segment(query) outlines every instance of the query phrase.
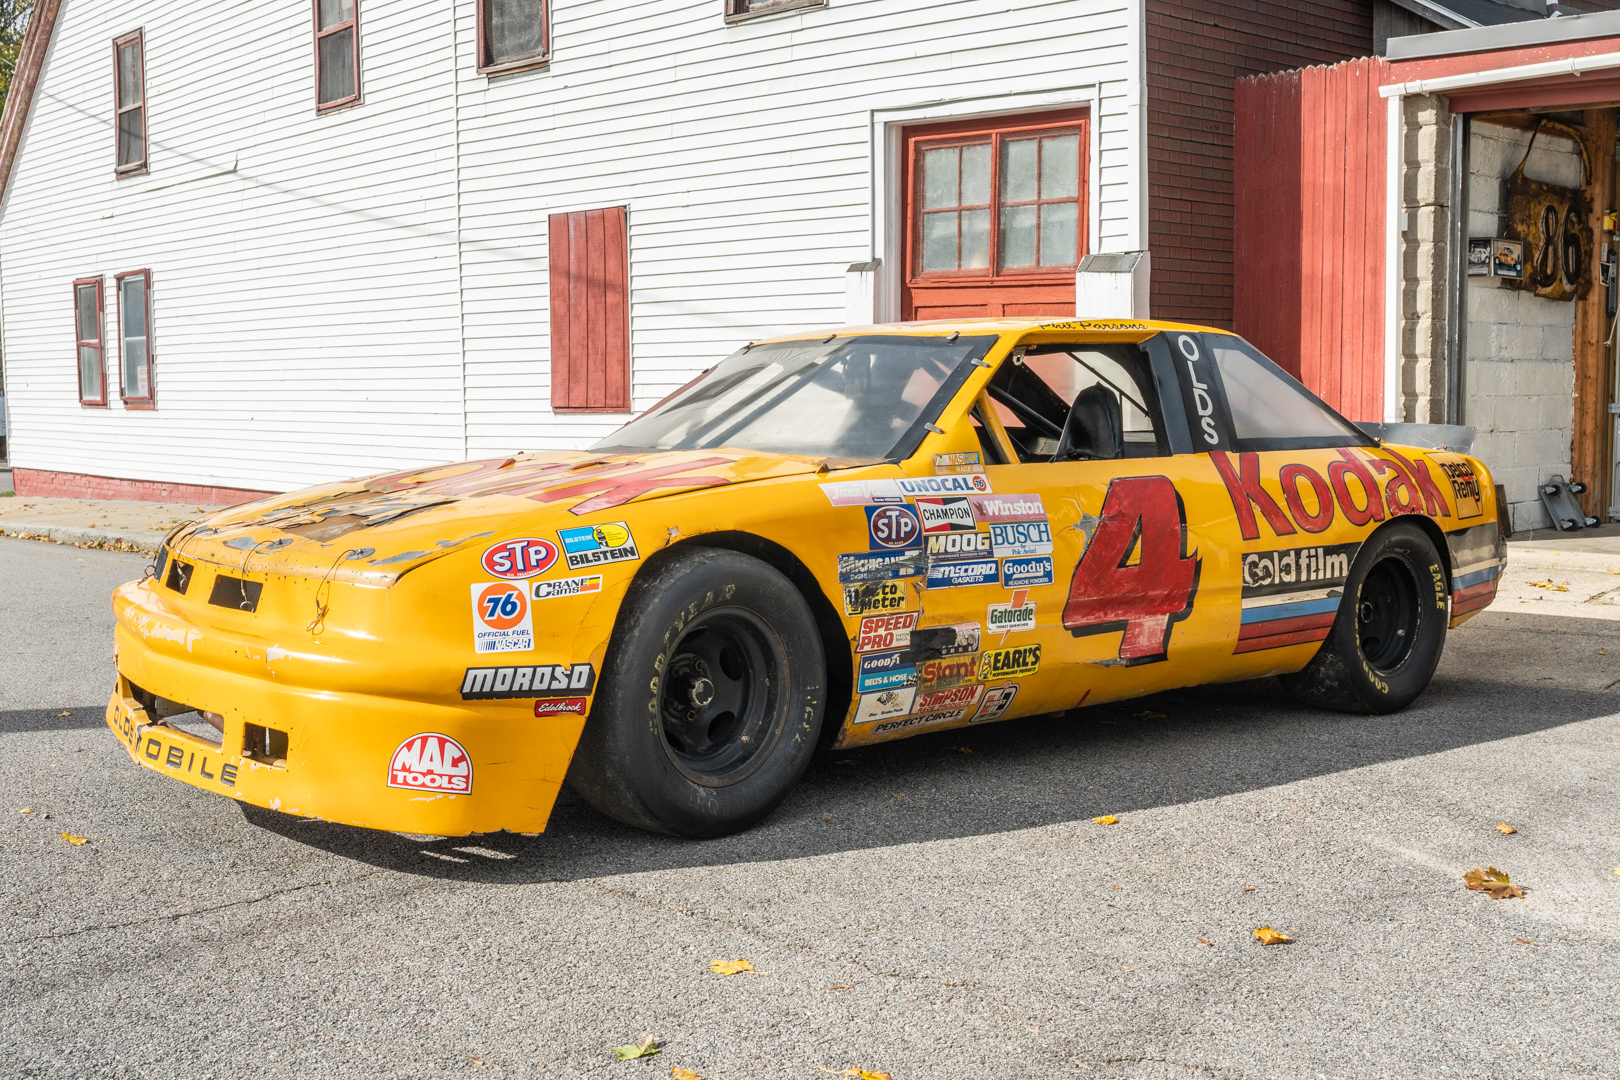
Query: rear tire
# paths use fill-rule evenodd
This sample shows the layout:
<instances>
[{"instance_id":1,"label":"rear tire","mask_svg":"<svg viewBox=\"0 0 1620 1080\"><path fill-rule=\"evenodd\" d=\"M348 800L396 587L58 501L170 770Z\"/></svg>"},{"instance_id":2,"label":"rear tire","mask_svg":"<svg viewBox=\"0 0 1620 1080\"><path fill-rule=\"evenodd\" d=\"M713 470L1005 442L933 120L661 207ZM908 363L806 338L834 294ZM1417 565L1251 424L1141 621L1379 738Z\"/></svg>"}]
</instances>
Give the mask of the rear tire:
<instances>
[{"instance_id":1,"label":"rear tire","mask_svg":"<svg viewBox=\"0 0 1620 1080\"><path fill-rule=\"evenodd\" d=\"M1302 703L1338 711L1382 714L1402 710L1426 688L1441 657L1449 620L1444 564L1430 537L1418 526L1398 521L1377 532L1363 544L1345 584L1344 597L1331 632L1312 661L1302 671L1280 677L1286 688Z\"/></svg>"},{"instance_id":2,"label":"rear tire","mask_svg":"<svg viewBox=\"0 0 1620 1080\"><path fill-rule=\"evenodd\" d=\"M619 821L653 831L695 837L715 837L741 831L763 819L787 796L810 762L820 732L825 695L825 660L814 618L804 598L786 578L760 559L727 550L692 547L664 553L634 581L623 604L604 663L603 680L569 771L569 783L597 810Z\"/></svg>"}]
</instances>

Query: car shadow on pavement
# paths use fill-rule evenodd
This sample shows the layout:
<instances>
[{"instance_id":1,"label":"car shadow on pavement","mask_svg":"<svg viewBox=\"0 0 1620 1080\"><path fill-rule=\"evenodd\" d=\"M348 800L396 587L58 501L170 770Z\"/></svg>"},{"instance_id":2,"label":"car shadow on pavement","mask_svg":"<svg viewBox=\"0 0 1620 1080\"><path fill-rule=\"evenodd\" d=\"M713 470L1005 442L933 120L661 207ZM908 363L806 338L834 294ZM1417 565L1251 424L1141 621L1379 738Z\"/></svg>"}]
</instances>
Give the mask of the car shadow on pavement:
<instances>
[{"instance_id":1,"label":"car shadow on pavement","mask_svg":"<svg viewBox=\"0 0 1620 1080\"><path fill-rule=\"evenodd\" d=\"M64 705L41 709L0 710L0 734L54 731L95 728L105 726L106 704L97 705Z\"/></svg>"},{"instance_id":2,"label":"car shadow on pavement","mask_svg":"<svg viewBox=\"0 0 1620 1080\"><path fill-rule=\"evenodd\" d=\"M533 837L504 833L458 838L420 838L306 820L243 805L248 822L298 842L361 863L413 875L503 884L569 880L696 866L731 866L1013 831L1220 797L1535 732L1620 712L1620 695L1531 684L1493 683L1440 673L1427 693L1405 712L1389 716L1346 715L1303 709L1273 679L1185 689L1111 705L928 735L861 750L832 752L815 762L788 801L760 826L739 835L704 842L654 836L603 818L565 787L545 834Z\"/></svg>"}]
</instances>

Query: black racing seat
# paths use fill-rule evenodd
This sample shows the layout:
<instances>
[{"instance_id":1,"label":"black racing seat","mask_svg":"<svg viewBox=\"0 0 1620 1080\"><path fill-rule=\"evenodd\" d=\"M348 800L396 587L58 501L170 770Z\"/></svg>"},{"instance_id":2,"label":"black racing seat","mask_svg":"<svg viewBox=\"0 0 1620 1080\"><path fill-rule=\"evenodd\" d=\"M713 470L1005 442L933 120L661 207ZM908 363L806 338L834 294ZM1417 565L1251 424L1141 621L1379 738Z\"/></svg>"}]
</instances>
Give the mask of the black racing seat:
<instances>
[{"instance_id":1,"label":"black racing seat","mask_svg":"<svg viewBox=\"0 0 1620 1080\"><path fill-rule=\"evenodd\" d=\"M1093 384L1082 391L1073 401L1052 461L1097 460L1121 459L1123 454L1122 411L1118 396L1101 384Z\"/></svg>"}]
</instances>

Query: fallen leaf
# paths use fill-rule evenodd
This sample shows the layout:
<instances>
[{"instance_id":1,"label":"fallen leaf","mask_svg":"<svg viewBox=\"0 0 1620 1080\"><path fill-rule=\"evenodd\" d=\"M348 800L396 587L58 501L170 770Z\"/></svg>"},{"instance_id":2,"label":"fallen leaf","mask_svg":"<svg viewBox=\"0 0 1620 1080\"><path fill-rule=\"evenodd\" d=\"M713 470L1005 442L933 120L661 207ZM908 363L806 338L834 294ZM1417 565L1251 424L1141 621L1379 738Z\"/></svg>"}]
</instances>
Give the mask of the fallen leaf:
<instances>
[{"instance_id":1,"label":"fallen leaf","mask_svg":"<svg viewBox=\"0 0 1620 1080\"><path fill-rule=\"evenodd\" d=\"M643 1044L638 1045L633 1044L611 1047L611 1051L616 1058L622 1060L635 1059L652 1056L662 1051L655 1039L649 1034Z\"/></svg>"},{"instance_id":2,"label":"fallen leaf","mask_svg":"<svg viewBox=\"0 0 1620 1080\"><path fill-rule=\"evenodd\" d=\"M1613 872L1615 876L1620 876L1620 866L1617 866Z\"/></svg>"},{"instance_id":3,"label":"fallen leaf","mask_svg":"<svg viewBox=\"0 0 1620 1080\"><path fill-rule=\"evenodd\" d=\"M1115 816L1111 815L1107 815L1093 818L1093 822L1102 825L1112 825L1117 823L1119 819Z\"/></svg>"},{"instance_id":4,"label":"fallen leaf","mask_svg":"<svg viewBox=\"0 0 1620 1080\"><path fill-rule=\"evenodd\" d=\"M1257 887L1245 887L1240 890L1245 893L1247 892L1256 891Z\"/></svg>"},{"instance_id":5,"label":"fallen leaf","mask_svg":"<svg viewBox=\"0 0 1620 1080\"><path fill-rule=\"evenodd\" d=\"M1555 591L1564 592L1568 591L1566 586L1555 583L1549 579L1545 581L1531 581L1526 583L1532 586Z\"/></svg>"},{"instance_id":6,"label":"fallen leaf","mask_svg":"<svg viewBox=\"0 0 1620 1080\"><path fill-rule=\"evenodd\" d=\"M1117 966L1120 971L1129 973L1134 971L1134 969L1122 966Z\"/></svg>"},{"instance_id":7,"label":"fallen leaf","mask_svg":"<svg viewBox=\"0 0 1620 1080\"><path fill-rule=\"evenodd\" d=\"M826 988L829 990L840 990L853 988L853 984L838 984L836 985L830 985Z\"/></svg>"},{"instance_id":8,"label":"fallen leaf","mask_svg":"<svg viewBox=\"0 0 1620 1080\"><path fill-rule=\"evenodd\" d=\"M1205 939L1201 937L1197 937L1197 941L1207 946L1214 947L1214 943Z\"/></svg>"},{"instance_id":9,"label":"fallen leaf","mask_svg":"<svg viewBox=\"0 0 1620 1080\"><path fill-rule=\"evenodd\" d=\"M33 814L34 812L32 808L23 808L18 811L21 814Z\"/></svg>"},{"instance_id":10,"label":"fallen leaf","mask_svg":"<svg viewBox=\"0 0 1620 1080\"><path fill-rule=\"evenodd\" d=\"M57 717L69 717L73 715L71 711L61 711L56 714Z\"/></svg>"},{"instance_id":11,"label":"fallen leaf","mask_svg":"<svg viewBox=\"0 0 1620 1080\"><path fill-rule=\"evenodd\" d=\"M1518 831L1515 827L1503 821L1498 823L1495 830L1504 835L1511 835Z\"/></svg>"},{"instance_id":12,"label":"fallen leaf","mask_svg":"<svg viewBox=\"0 0 1620 1080\"><path fill-rule=\"evenodd\" d=\"M829 817L824 817L822 822L829 824L836 824L835 820Z\"/></svg>"},{"instance_id":13,"label":"fallen leaf","mask_svg":"<svg viewBox=\"0 0 1620 1080\"><path fill-rule=\"evenodd\" d=\"M1474 891L1485 891L1494 899L1524 898L1524 888L1511 883L1509 875L1491 865L1486 871L1476 867L1464 875L1464 881L1467 889Z\"/></svg>"},{"instance_id":14,"label":"fallen leaf","mask_svg":"<svg viewBox=\"0 0 1620 1080\"><path fill-rule=\"evenodd\" d=\"M1144 711L1133 714L1133 718L1140 720L1155 720L1168 718L1167 714L1153 711Z\"/></svg>"},{"instance_id":15,"label":"fallen leaf","mask_svg":"<svg viewBox=\"0 0 1620 1080\"><path fill-rule=\"evenodd\" d=\"M951 747L950 749L962 754L969 754L974 753L972 749L968 747Z\"/></svg>"},{"instance_id":16,"label":"fallen leaf","mask_svg":"<svg viewBox=\"0 0 1620 1080\"><path fill-rule=\"evenodd\" d=\"M61 839L74 846L82 846L88 842L88 838L63 831L60 835Z\"/></svg>"},{"instance_id":17,"label":"fallen leaf","mask_svg":"<svg viewBox=\"0 0 1620 1080\"><path fill-rule=\"evenodd\" d=\"M1123 890L1124 886L1117 884L1112 885L1113 888Z\"/></svg>"},{"instance_id":18,"label":"fallen leaf","mask_svg":"<svg viewBox=\"0 0 1620 1080\"><path fill-rule=\"evenodd\" d=\"M670 1069L670 1075L677 1080L702 1080L701 1075L692 1070L680 1067L675 1067Z\"/></svg>"},{"instance_id":19,"label":"fallen leaf","mask_svg":"<svg viewBox=\"0 0 1620 1080\"><path fill-rule=\"evenodd\" d=\"M753 971L754 967L748 960L742 959L730 960L716 959L711 961L710 968L711 972L724 976L730 976L740 973Z\"/></svg>"},{"instance_id":20,"label":"fallen leaf","mask_svg":"<svg viewBox=\"0 0 1620 1080\"><path fill-rule=\"evenodd\" d=\"M234 860L230 863L228 868L234 868L238 866L238 862Z\"/></svg>"},{"instance_id":21,"label":"fallen leaf","mask_svg":"<svg viewBox=\"0 0 1620 1080\"><path fill-rule=\"evenodd\" d=\"M1291 943L1293 939L1282 933L1268 926L1256 929L1253 933L1254 939L1267 946L1287 943Z\"/></svg>"},{"instance_id":22,"label":"fallen leaf","mask_svg":"<svg viewBox=\"0 0 1620 1080\"><path fill-rule=\"evenodd\" d=\"M480 1066L484 1064L483 1060L475 1057L469 1056L468 1061L473 1064Z\"/></svg>"},{"instance_id":23,"label":"fallen leaf","mask_svg":"<svg viewBox=\"0 0 1620 1080\"><path fill-rule=\"evenodd\" d=\"M1516 937L1515 940L1518 943L1539 947L1539 944L1522 937Z\"/></svg>"}]
</instances>

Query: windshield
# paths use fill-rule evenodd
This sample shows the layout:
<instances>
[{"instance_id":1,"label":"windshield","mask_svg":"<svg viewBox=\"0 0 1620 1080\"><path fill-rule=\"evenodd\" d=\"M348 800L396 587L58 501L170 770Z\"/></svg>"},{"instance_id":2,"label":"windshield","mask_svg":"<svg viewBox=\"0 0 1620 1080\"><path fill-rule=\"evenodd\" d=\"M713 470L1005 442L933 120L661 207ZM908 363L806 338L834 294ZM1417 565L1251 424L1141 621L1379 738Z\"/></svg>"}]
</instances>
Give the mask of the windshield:
<instances>
[{"instance_id":1,"label":"windshield","mask_svg":"<svg viewBox=\"0 0 1620 1080\"><path fill-rule=\"evenodd\" d=\"M914 452L926 431L972 370L971 361L983 358L997 336L951 336L872 335L828 341L814 340L761 344L733 354L684 390L595 445L594 450L643 449L673 450L735 448L810 457L900 459Z\"/></svg>"}]
</instances>

